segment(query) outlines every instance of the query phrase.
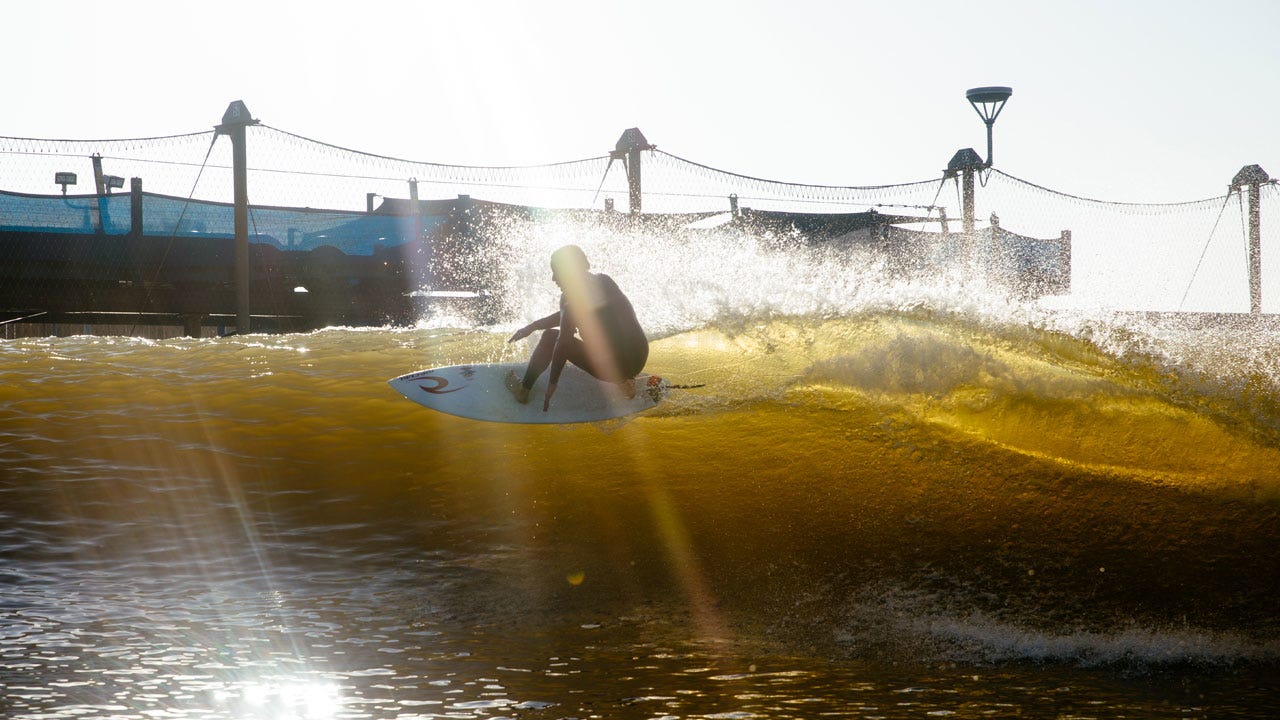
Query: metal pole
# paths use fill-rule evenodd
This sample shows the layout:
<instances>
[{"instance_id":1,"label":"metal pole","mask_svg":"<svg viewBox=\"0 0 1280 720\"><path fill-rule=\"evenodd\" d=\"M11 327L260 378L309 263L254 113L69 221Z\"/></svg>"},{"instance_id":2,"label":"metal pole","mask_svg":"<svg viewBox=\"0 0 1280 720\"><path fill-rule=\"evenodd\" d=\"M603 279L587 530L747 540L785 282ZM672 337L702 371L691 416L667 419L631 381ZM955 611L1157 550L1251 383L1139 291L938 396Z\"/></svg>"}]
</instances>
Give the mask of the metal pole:
<instances>
[{"instance_id":1,"label":"metal pole","mask_svg":"<svg viewBox=\"0 0 1280 720\"><path fill-rule=\"evenodd\" d=\"M642 210L641 153L639 149L633 149L628 152L627 159L627 170L629 189L629 204L631 214L640 214Z\"/></svg>"},{"instance_id":2,"label":"metal pole","mask_svg":"<svg viewBox=\"0 0 1280 720\"><path fill-rule=\"evenodd\" d=\"M100 154L94 153L91 158L95 178L96 198L94 217L95 234L103 234L105 223L103 217L107 200L105 196L106 192L104 174L102 167L102 158Z\"/></svg>"},{"instance_id":3,"label":"metal pole","mask_svg":"<svg viewBox=\"0 0 1280 720\"><path fill-rule=\"evenodd\" d=\"M611 154L612 159L625 159L629 190L629 213L637 216L642 210L641 152L645 150L652 150L655 146L649 143L638 128L630 128L623 133L616 144L615 149Z\"/></svg>"},{"instance_id":4,"label":"metal pole","mask_svg":"<svg viewBox=\"0 0 1280 720\"><path fill-rule=\"evenodd\" d=\"M233 157L234 215L234 274L236 287L237 333L245 334L251 331L250 311L247 177L246 126L259 123L251 115L242 101L233 101L224 114L222 124L216 127L217 133L228 135L232 141Z\"/></svg>"},{"instance_id":5,"label":"metal pole","mask_svg":"<svg viewBox=\"0 0 1280 720\"><path fill-rule=\"evenodd\" d=\"M1060 235L1061 241L1059 247L1059 266L1063 271L1063 277L1064 283L1063 291L1069 291L1071 286L1072 235L1072 230L1062 230Z\"/></svg>"},{"instance_id":6,"label":"metal pole","mask_svg":"<svg viewBox=\"0 0 1280 720\"><path fill-rule=\"evenodd\" d=\"M412 228L412 237L415 242L421 239L422 231L422 226L421 209L419 198L418 180L412 177L409 181L410 199L411 199L410 208L410 212L413 219Z\"/></svg>"},{"instance_id":7,"label":"metal pole","mask_svg":"<svg viewBox=\"0 0 1280 720\"><path fill-rule=\"evenodd\" d=\"M146 290L146 282L141 265L140 258L145 257L143 246L144 233L143 182L140 177L130 178L130 229L127 237L130 250L134 286L141 292L144 298L149 296ZM145 302L139 309L146 309Z\"/></svg>"},{"instance_id":8,"label":"metal pole","mask_svg":"<svg viewBox=\"0 0 1280 720\"><path fill-rule=\"evenodd\" d=\"M962 171L962 190L963 232L968 236L968 240L972 245L975 228L975 215L974 206L975 202L974 169L965 167Z\"/></svg>"},{"instance_id":9,"label":"metal pole","mask_svg":"<svg viewBox=\"0 0 1280 720\"><path fill-rule=\"evenodd\" d=\"M1249 238L1247 263L1250 303L1250 313L1256 315L1261 314L1262 295L1261 290L1262 283L1261 272L1261 244L1260 185L1271 181L1269 175L1258 165L1250 165L1242 168L1232 180L1231 191L1248 186L1248 232Z\"/></svg>"},{"instance_id":10,"label":"metal pole","mask_svg":"<svg viewBox=\"0 0 1280 720\"><path fill-rule=\"evenodd\" d=\"M94 172L96 193L100 196L105 194L105 190L104 173L102 167L102 159L100 154L94 153L91 157L92 164Z\"/></svg>"},{"instance_id":11,"label":"metal pole","mask_svg":"<svg viewBox=\"0 0 1280 720\"><path fill-rule=\"evenodd\" d=\"M958 173L961 177L962 195L962 204L963 260L968 265L972 265L974 258L976 241L974 236L975 228L975 201L974 174L985 167L983 161L972 148L966 148L956 152L948 164L944 177L953 179Z\"/></svg>"},{"instance_id":12,"label":"metal pole","mask_svg":"<svg viewBox=\"0 0 1280 720\"><path fill-rule=\"evenodd\" d=\"M965 238L967 262L973 263L977 254L977 240L975 234L975 195L974 178L975 172L973 168L967 168L962 171L963 215L963 231Z\"/></svg>"},{"instance_id":13,"label":"metal pole","mask_svg":"<svg viewBox=\"0 0 1280 720\"><path fill-rule=\"evenodd\" d=\"M1262 295L1261 286L1261 243L1260 220L1260 185L1256 182L1251 182L1248 187L1249 259L1250 312L1255 315L1261 314Z\"/></svg>"},{"instance_id":14,"label":"metal pole","mask_svg":"<svg viewBox=\"0 0 1280 720\"><path fill-rule=\"evenodd\" d=\"M131 228L130 233L136 238L141 238L143 234L143 201L142 190L143 186L142 179L138 177L130 178L130 192Z\"/></svg>"},{"instance_id":15,"label":"metal pole","mask_svg":"<svg viewBox=\"0 0 1280 720\"><path fill-rule=\"evenodd\" d=\"M988 152L985 163L987 167L991 167L993 163L993 131L994 119L989 121L985 121L987 133L988 147Z\"/></svg>"},{"instance_id":16,"label":"metal pole","mask_svg":"<svg viewBox=\"0 0 1280 720\"><path fill-rule=\"evenodd\" d=\"M249 256L248 239L247 175L247 158L244 125L239 125L231 129L230 133L233 149L234 221L235 245L235 268L237 323L237 334L251 333Z\"/></svg>"}]
</instances>

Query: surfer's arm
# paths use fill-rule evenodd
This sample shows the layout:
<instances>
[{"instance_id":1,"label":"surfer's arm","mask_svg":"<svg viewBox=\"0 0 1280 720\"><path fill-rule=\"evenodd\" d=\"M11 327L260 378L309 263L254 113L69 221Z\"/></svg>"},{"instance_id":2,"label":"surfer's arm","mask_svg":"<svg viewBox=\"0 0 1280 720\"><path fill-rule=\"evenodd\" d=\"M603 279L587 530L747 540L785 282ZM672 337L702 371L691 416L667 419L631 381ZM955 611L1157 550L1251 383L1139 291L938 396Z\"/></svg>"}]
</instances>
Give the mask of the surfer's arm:
<instances>
[{"instance_id":1,"label":"surfer's arm","mask_svg":"<svg viewBox=\"0 0 1280 720\"><path fill-rule=\"evenodd\" d=\"M560 324L561 315L559 311L537 320L519 329L509 338L508 342L514 342L528 336L536 330L545 330L554 328Z\"/></svg>"}]
</instances>

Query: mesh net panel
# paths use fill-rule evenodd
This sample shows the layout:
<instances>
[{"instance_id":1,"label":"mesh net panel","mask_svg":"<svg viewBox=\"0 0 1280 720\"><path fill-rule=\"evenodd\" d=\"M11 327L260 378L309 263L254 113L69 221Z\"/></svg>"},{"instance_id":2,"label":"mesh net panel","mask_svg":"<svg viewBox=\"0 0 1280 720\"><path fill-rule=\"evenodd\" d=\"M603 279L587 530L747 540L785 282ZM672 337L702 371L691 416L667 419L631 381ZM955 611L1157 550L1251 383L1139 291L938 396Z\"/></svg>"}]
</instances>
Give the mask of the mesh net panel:
<instances>
[{"instance_id":1,"label":"mesh net panel","mask_svg":"<svg viewBox=\"0 0 1280 720\"><path fill-rule=\"evenodd\" d=\"M378 210L390 199L455 200L461 196L531 208L600 210L610 201L620 212L629 209L626 161L603 156L540 166L494 167L447 165L381 156L326 144L261 124L246 127L251 241L284 250L309 250L328 245L348 255L371 255L437 229L447 218L428 213L411 223ZM1055 240L1070 230L1072 288L1074 295L1132 309L1248 311L1246 190L1188 203L1130 204L1079 197L1051 190L998 171L980 172L974 210L979 230L998 228L1028 238ZM95 194L93 158L99 157L104 174L143 180L144 236L228 238L233 234L231 140L212 132L122 140L67 140L0 137L0 232L41 234L50 254L57 255L56 234L124 235L131 229L128 189L103 198ZM881 186L825 186L773 181L711 168L659 150L641 152L645 213L726 213L733 195L741 209L812 214L876 211L928 220L912 228L939 233L944 217L952 234L959 230L962 201L957 177ZM1267 248L1280 205L1274 182L1261 185L1263 249ZM1263 278L1278 277L1280 258L1263 252ZM61 172L75 172L78 182L63 189L52 181ZM1263 287L1264 299L1277 296L1277 282ZM1044 253L1056 252L1057 244L1047 244Z\"/></svg>"}]
</instances>

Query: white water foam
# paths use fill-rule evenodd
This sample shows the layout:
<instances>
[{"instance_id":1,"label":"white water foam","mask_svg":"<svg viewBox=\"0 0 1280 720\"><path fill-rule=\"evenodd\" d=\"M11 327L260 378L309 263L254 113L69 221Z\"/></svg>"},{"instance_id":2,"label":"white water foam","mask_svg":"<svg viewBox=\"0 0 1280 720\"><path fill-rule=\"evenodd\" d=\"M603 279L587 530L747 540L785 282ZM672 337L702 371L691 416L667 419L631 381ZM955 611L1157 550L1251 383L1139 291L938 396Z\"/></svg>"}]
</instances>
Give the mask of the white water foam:
<instances>
[{"instance_id":1,"label":"white water foam","mask_svg":"<svg viewBox=\"0 0 1280 720\"><path fill-rule=\"evenodd\" d=\"M835 639L853 652L870 647L910 655L916 660L991 665L1015 662L1058 663L1083 667L1118 666L1137 670L1176 665L1227 666L1237 664L1266 664L1280 662L1280 638L1248 636L1242 632L1214 630L1184 625L1150 625L1131 620L1117 620L1114 628L1087 628L1079 626L1037 627L1030 622L998 618L977 610L958 610L964 601L899 589L884 589L868 593L851 605L846 619Z\"/></svg>"}]
</instances>

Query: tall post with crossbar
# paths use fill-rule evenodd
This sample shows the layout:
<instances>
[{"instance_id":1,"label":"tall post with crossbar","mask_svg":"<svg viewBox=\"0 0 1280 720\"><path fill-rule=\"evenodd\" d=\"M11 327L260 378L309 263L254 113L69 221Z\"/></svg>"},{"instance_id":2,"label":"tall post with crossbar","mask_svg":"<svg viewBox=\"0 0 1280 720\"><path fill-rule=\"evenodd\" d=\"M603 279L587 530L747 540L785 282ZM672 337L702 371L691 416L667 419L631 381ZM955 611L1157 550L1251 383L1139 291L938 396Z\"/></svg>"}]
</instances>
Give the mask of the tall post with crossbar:
<instances>
[{"instance_id":1,"label":"tall post with crossbar","mask_svg":"<svg viewBox=\"0 0 1280 720\"><path fill-rule=\"evenodd\" d=\"M1261 288L1261 238L1260 185L1270 182L1270 176L1257 164L1243 167L1232 180L1231 188L1233 192L1247 187L1248 247L1248 277L1250 304L1250 313L1256 315L1261 314L1262 297Z\"/></svg>"},{"instance_id":2,"label":"tall post with crossbar","mask_svg":"<svg viewBox=\"0 0 1280 720\"><path fill-rule=\"evenodd\" d=\"M249 267L246 127L257 124L259 120L253 119L242 101L233 101L228 107L222 119L222 123L215 128L216 132L230 136L233 149L234 225L234 272L236 291L236 322L238 334L245 334L251 331L250 322L250 276Z\"/></svg>"},{"instance_id":3,"label":"tall post with crossbar","mask_svg":"<svg viewBox=\"0 0 1280 720\"><path fill-rule=\"evenodd\" d=\"M631 128L624 131L611 154L611 159L621 159L625 161L629 191L629 214L637 215L641 212L642 204L641 161L641 152L645 150L651 150L655 147L649 143L638 128Z\"/></svg>"},{"instance_id":4,"label":"tall post with crossbar","mask_svg":"<svg viewBox=\"0 0 1280 720\"><path fill-rule=\"evenodd\" d=\"M960 177L962 190L962 213L963 247L962 253L966 264L972 264L975 258L976 250L975 225L975 197L974 178L975 172L983 170L986 166L980 156L971 148L965 148L956 152L944 172L944 178Z\"/></svg>"}]
</instances>

